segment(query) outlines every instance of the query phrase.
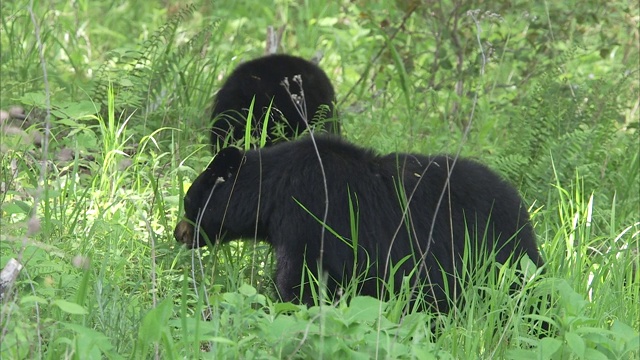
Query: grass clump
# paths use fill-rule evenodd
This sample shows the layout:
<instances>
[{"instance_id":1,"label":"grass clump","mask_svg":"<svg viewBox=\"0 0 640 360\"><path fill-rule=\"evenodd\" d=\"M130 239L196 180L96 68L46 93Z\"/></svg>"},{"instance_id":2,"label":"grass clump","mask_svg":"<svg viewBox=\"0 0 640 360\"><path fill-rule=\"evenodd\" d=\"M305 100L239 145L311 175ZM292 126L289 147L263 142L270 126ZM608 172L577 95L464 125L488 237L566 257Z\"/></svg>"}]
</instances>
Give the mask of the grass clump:
<instances>
[{"instance_id":1,"label":"grass clump","mask_svg":"<svg viewBox=\"0 0 640 360\"><path fill-rule=\"evenodd\" d=\"M578 7L562 3L498 2L487 8L473 2L405 5L394 2L315 3L197 2L187 7L174 2L112 3L67 2L38 6L22 0L3 2L0 44L2 85L0 109L20 104L26 111L26 123L3 117L0 136L0 267L14 257L24 265L16 284L5 294L0 308L1 358L373 358L637 358L640 321L639 195L637 6L617 0L604 5L590 0ZM286 24L281 48L309 59L320 49L324 54L321 64L336 87L346 139L385 152L461 153L490 164L516 185L529 203L545 264L543 279L518 268L487 267L497 280L470 282L467 302L446 316L423 312L402 312L407 300L347 296L343 301L306 308L277 301L270 278L274 260L267 245L239 242L194 253L177 247L172 237L185 189L210 160L207 133L211 98L230 70L242 61L261 55L266 26ZM530 322L542 318L552 321L558 333L543 339L530 335ZM506 297L508 284L522 274L536 278L515 294ZM549 294L555 301L538 315L529 314L531 301ZM47 148L21 135L35 131L48 139Z\"/></svg>"}]
</instances>

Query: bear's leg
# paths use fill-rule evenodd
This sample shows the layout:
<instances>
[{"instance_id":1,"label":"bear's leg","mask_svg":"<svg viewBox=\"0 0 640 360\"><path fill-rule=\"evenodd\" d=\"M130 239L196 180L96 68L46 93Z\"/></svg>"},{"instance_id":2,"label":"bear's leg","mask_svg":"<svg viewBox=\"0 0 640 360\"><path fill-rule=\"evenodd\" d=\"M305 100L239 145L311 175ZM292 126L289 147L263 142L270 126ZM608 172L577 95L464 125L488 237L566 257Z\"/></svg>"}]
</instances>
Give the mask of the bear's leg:
<instances>
[{"instance_id":1,"label":"bear's leg","mask_svg":"<svg viewBox=\"0 0 640 360\"><path fill-rule=\"evenodd\" d=\"M305 265L305 258L303 252L299 253L290 249L283 247L276 250L276 283L277 289L282 300L288 302L301 303L310 306L314 305L313 297L309 286L309 278L308 269ZM304 285L304 289L301 289L301 285Z\"/></svg>"}]
</instances>

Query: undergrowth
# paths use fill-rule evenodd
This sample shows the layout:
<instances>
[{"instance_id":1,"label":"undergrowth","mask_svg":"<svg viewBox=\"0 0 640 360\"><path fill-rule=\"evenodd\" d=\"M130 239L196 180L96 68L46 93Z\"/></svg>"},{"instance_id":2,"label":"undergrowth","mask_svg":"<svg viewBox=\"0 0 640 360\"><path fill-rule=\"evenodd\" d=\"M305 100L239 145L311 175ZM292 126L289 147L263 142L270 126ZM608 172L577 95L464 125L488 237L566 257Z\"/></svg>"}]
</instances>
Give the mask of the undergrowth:
<instances>
[{"instance_id":1,"label":"undergrowth","mask_svg":"<svg viewBox=\"0 0 640 360\"><path fill-rule=\"evenodd\" d=\"M638 110L638 4L588 1L576 7L563 3L497 2L491 5L471 1L424 4L417 2L262 3L258 2L120 3L62 2L39 7L23 0L3 3L0 43L2 81L0 109L18 105L27 110L25 123L3 117L0 150L0 267L14 257L24 266L16 283L2 298L0 357L5 358L422 358L638 358L639 350L640 260ZM266 26L286 24L281 49L308 58L323 53L321 63L337 89L343 135L350 141L386 152L461 153L489 164L517 186L529 204L544 261L544 275L486 263L497 280L470 282L467 302L448 315L406 310L403 296L387 301L348 295L337 303L308 308L278 301L271 278L274 260L267 244L246 241L191 252L176 245L172 235L186 188L211 159L207 133L212 97L228 73L241 61L262 55ZM545 317L558 331L542 340L532 335L528 324ZM531 300L549 294L555 301L538 315L529 314ZM506 297L508 284L523 272L529 280L520 292ZM32 140L34 131L48 137L51 147L46 151ZM45 91L41 55L48 75L49 92Z\"/></svg>"}]
</instances>

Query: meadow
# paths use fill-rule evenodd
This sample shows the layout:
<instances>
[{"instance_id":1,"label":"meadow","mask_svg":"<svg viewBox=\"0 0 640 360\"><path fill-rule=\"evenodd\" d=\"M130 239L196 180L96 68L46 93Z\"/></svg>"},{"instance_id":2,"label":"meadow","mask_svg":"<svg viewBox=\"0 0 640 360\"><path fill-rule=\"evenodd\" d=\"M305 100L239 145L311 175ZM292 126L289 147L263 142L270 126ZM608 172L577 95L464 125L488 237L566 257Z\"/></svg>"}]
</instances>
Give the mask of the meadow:
<instances>
[{"instance_id":1,"label":"meadow","mask_svg":"<svg viewBox=\"0 0 640 360\"><path fill-rule=\"evenodd\" d=\"M640 11L637 3L628 1L421 1L196 1L190 5L175 1L13 1L3 1L0 35L0 124L0 269L14 259L23 265L14 283L2 289L0 349L1 359L222 359L227 358L256 359L485 359L637 359L640 355L640 119ZM519 292L505 296L521 269L487 264L490 284L469 284L467 302L447 315L403 310L406 300L348 296L336 303L307 307L278 301L271 276L275 259L268 244L248 240L192 251L177 244L172 231L182 213L182 199L190 184L212 159L208 135L213 97L227 75L241 62L264 55L269 25L280 35L278 51L316 59L334 83L344 138L382 153L405 152L458 154L486 163L514 185L528 204L545 268L524 275L528 280ZM550 321L556 332L540 339L526 325L536 317ZM537 315L529 313L526 299L542 295L554 300Z\"/></svg>"}]
</instances>

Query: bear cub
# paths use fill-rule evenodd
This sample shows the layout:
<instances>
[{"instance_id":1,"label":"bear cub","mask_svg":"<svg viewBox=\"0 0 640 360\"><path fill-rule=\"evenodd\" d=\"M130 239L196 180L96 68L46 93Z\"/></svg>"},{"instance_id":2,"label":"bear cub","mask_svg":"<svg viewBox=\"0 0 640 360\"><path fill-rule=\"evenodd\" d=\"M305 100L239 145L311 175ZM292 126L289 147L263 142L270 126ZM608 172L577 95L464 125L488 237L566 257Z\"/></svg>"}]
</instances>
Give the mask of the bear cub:
<instances>
[{"instance_id":1,"label":"bear cub","mask_svg":"<svg viewBox=\"0 0 640 360\"><path fill-rule=\"evenodd\" d=\"M275 54L255 59L239 65L227 79L215 98L212 116L211 141L214 151L224 144L227 139L231 145L244 137L251 103L254 101L251 119L252 134L258 138L263 127L267 109L271 106L269 118L267 122L267 145L272 144L279 134L290 140L306 129L304 116L309 123L323 128L331 133L339 134L340 130L337 120L334 116L335 93L332 84L324 71L313 63L298 57L282 54ZM297 95L298 106L281 82L287 78L291 94ZM322 105L326 106L324 116L314 117ZM294 77L300 75L302 82L302 89ZM277 131L280 125L283 131ZM304 97L300 98L302 92Z\"/></svg>"},{"instance_id":2,"label":"bear cub","mask_svg":"<svg viewBox=\"0 0 640 360\"><path fill-rule=\"evenodd\" d=\"M243 238L254 238L268 242L273 246L276 258L276 285L282 299L312 305L314 301L309 286L301 277L309 271L317 278L318 264L328 276L327 290L334 296L356 276L359 294L385 298L385 285L393 279L396 291L405 276L423 291L425 303L439 311L447 312L456 287L461 285L455 275L462 273L462 258L491 258L500 263L513 262L525 254L538 266L543 264L525 206L517 191L487 167L474 161L442 155L434 156L400 153L380 155L327 134L314 136L324 169L323 175L311 137L276 144L267 148L244 151L231 147L221 150L203 173L193 182L184 199L185 216L174 229L175 240L193 248ZM326 205L328 209L323 241L322 221ZM328 190L326 203L323 176ZM397 269L390 278L392 265ZM321 242L325 250L321 258Z\"/></svg>"}]
</instances>

